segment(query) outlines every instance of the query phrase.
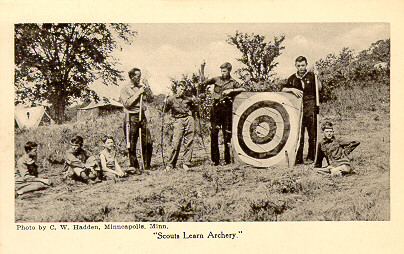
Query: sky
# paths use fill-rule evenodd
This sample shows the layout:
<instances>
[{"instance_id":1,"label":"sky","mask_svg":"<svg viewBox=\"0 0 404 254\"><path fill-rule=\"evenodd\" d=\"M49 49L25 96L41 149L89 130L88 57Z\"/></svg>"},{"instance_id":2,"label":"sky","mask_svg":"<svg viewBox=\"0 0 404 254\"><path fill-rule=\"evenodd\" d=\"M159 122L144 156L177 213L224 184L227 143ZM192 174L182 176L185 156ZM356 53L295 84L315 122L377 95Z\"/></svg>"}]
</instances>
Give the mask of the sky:
<instances>
[{"instance_id":1,"label":"sky","mask_svg":"<svg viewBox=\"0 0 404 254\"><path fill-rule=\"evenodd\" d=\"M286 47L280 56L274 60L280 63L274 70L279 78L286 78L295 72L294 61L300 55L306 56L310 67L318 60L325 57L331 53L339 53L343 47L348 47L357 53L368 48L370 44L378 40L390 38L390 27L388 23L261 23L257 24L251 23L225 23L213 24L184 23L180 24L131 24L132 29L138 32L131 45L121 43L122 50L117 49L113 54L118 60L118 69L123 71L126 79L127 73L133 66L142 69L142 76L147 78L154 94L169 93L170 77L180 78L182 74L188 74L197 73L203 61L206 61L205 75L210 77L221 75L219 66L225 62L230 62L233 66L233 71L241 67L241 63L236 60L241 54L234 45L230 45L226 41L229 35L234 35L237 30L244 33L264 35L267 41L273 41L274 36L280 37L285 34L285 39L282 45ZM112 85L108 86L102 85L102 81L96 81L91 87L101 96L118 99L120 87ZM129 81L125 80L119 84L121 85Z\"/></svg>"}]
</instances>

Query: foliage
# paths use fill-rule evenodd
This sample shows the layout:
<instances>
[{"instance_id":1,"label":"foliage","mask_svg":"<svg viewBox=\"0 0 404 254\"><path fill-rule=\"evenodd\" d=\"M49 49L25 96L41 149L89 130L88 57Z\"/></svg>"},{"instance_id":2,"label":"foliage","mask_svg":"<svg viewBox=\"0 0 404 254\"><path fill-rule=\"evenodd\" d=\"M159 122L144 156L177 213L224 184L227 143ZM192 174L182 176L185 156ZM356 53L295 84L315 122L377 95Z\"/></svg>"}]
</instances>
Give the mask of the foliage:
<instances>
[{"instance_id":1,"label":"foliage","mask_svg":"<svg viewBox=\"0 0 404 254\"><path fill-rule=\"evenodd\" d=\"M282 44L286 36L274 37L274 42L265 42L265 36L243 33L236 31L235 35L228 36L227 42L231 45L236 46L238 50L242 53L242 57L237 59L240 62L246 66L237 70L236 73L240 75L240 79L245 82L246 86L253 84L258 84L262 83L266 85L270 88L274 84L271 80L271 78L274 74L273 69L279 64L274 60L281 55L281 51L286 48ZM269 90L275 90L273 88Z\"/></svg>"},{"instance_id":2,"label":"foliage","mask_svg":"<svg viewBox=\"0 0 404 254\"><path fill-rule=\"evenodd\" d=\"M200 83L201 78L199 74L194 73L190 76L185 74L182 75L181 79L171 78L171 89L174 95L175 94L179 82L183 81L186 83L185 92L185 96L190 97L195 97L200 105L197 105L197 110L200 112L196 112L195 116L199 117L206 120L210 118L210 108L213 102L212 96L209 90L204 89L200 86L201 82Z\"/></svg>"},{"instance_id":3,"label":"foliage","mask_svg":"<svg viewBox=\"0 0 404 254\"><path fill-rule=\"evenodd\" d=\"M324 101L336 99L335 89L339 87L350 88L355 84L362 86L369 85L375 83L382 85L390 85L390 39L386 40L380 40L369 47L369 49L361 51L357 56L350 48L343 48L338 55L330 54L324 59L317 61L315 65L324 88L321 94L321 100ZM380 66L376 65L380 63L382 64Z\"/></svg>"},{"instance_id":4,"label":"foliage","mask_svg":"<svg viewBox=\"0 0 404 254\"><path fill-rule=\"evenodd\" d=\"M122 167L128 165L125 143L123 136L122 122L123 116L118 114L103 118L86 122L40 127L34 130L16 130L15 137L16 160L23 154L23 145L28 140L35 140L39 144L38 159L45 167L39 174L50 178L55 184L53 188L21 196L15 200L15 222L74 222L98 221L109 222L181 221L313 221L390 220L390 150L389 87L373 85L355 86L350 90L340 87L335 90L337 97L335 101L323 103L320 113L320 121L329 120L334 123L336 135L344 139L358 140L362 144L352 153L355 174L336 179L317 175L310 164L283 169L273 168L260 169L244 165L230 164L218 168L210 165L209 157L196 144L193 155L194 166L189 173L179 169L167 172L162 169L159 146L161 121L159 111L152 106L148 107L149 126L155 141L152 160L153 170L146 174L116 180L110 180L91 186L78 183L71 185L61 182L63 166L58 162L69 145L69 140L73 135L80 134L85 138L84 147L95 156L102 150L101 137L106 134L114 136ZM168 155L167 148L171 145L169 120L165 128L164 150L166 159ZM205 135L205 146L210 138Z\"/></svg>"},{"instance_id":5,"label":"foliage","mask_svg":"<svg viewBox=\"0 0 404 254\"><path fill-rule=\"evenodd\" d=\"M102 78L105 84L115 84L122 79L121 72L114 67L117 60L110 55L117 46L117 37L127 43L131 42L136 33L126 24L76 23L58 23L54 24L46 23L44 24L15 24L15 85L16 95L15 104L26 102L36 103L46 101L51 104L57 122L61 123L64 119L65 109L74 98L87 98L92 97L97 100L98 98L94 91L90 90L88 85L98 77Z\"/></svg>"}]
</instances>

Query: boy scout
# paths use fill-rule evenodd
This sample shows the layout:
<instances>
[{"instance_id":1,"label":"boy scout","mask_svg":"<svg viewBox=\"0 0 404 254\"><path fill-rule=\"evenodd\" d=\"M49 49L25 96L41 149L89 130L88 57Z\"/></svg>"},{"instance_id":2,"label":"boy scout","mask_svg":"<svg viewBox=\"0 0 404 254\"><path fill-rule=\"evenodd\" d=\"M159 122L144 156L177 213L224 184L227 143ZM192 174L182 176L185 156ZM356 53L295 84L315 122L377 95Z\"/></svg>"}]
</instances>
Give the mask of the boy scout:
<instances>
[{"instance_id":1,"label":"boy scout","mask_svg":"<svg viewBox=\"0 0 404 254\"><path fill-rule=\"evenodd\" d=\"M295 64L297 71L295 74L291 75L282 89L283 92L291 92L297 97L303 99L303 114L300 137L300 142L296 157L296 164L303 164L303 155L305 131L307 128L308 136L308 149L307 162L310 163L314 162L317 133L317 115L319 110L318 106L319 102L318 93L321 89L321 83L317 81L315 74L307 70L307 58L300 56L295 60Z\"/></svg>"},{"instance_id":2,"label":"boy scout","mask_svg":"<svg viewBox=\"0 0 404 254\"><path fill-rule=\"evenodd\" d=\"M24 145L25 154L17 161L17 165L15 169L15 195L16 197L25 193L34 191L44 189L50 186L51 184L49 180L44 178L38 178L38 166L36 162L37 156L37 149L38 145L35 142L29 141Z\"/></svg>"},{"instance_id":3,"label":"boy scout","mask_svg":"<svg viewBox=\"0 0 404 254\"><path fill-rule=\"evenodd\" d=\"M222 130L224 141L224 156L225 164L229 164L231 162L230 153L231 132L232 126L232 103L234 95L245 90L246 89L241 88L238 82L232 78L230 74L232 67L230 63L227 62L220 66L222 76L215 77L207 80L201 86L209 85L213 85L213 103L210 114L211 130L211 157L212 161L215 166L219 165L220 157L219 153L218 140L219 128L223 129Z\"/></svg>"},{"instance_id":4,"label":"boy scout","mask_svg":"<svg viewBox=\"0 0 404 254\"><path fill-rule=\"evenodd\" d=\"M195 129L195 123L193 115L195 101L190 98L187 98L184 93L186 84L184 81L180 81L176 88L177 90L175 95L166 99L165 113L171 110L172 117L174 118L174 126L172 144L172 149L169 160L169 165L165 168L169 170L176 167L177 160L179 155L181 144L183 140L185 145L184 152L184 157L183 168L188 171L191 161L192 157L193 145Z\"/></svg>"},{"instance_id":5,"label":"boy scout","mask_svg":"<svg viewBox=\"0 0 404 254\"><path fill-rule=\"evenodd\" d=\"M322 127L323 134L324 136L323 140L319 143L317 151L317 158L315 163L315 167L318 168L318 173L332 174L330 176L340 176L344 174L350 173L352 171L351 164L351 160L348 155L361 143L356 141L347 142L343 142L338 140L334 137L334 133L333 126L331 122L325 122ZM325 157L329 166L322 168L322 162Z\"/></svg>"},{"instance_id":6,"label":"boy scout","mask_svg":"<svg viewBox=\"0 0 404 254\"><path fill-rule=\"evenodd\" d=\"M83 144L83 138L80 136L76 136L71 139L71 148L66 151L65 160L65 165L64 172L65 170L64 180L67 180L67 178L71 178L75 180L80 180L86 183L90 182L95 183L99 182L102 177L102 174L98 165L98 162L94 156L88 156L87 152L82 148Z\"/></svg>"},{"instance_id":7,"label":"boy scout","mask_svg":"<svg viewBox=\"0 0 404 254\"><path fill-rule=\"evenodd\" d=\"M146 85L142 86L140 83L141 77L141 70L137 68L134 68L127 73L130 79L129 83L123 86L120 93L120 100L125 108L126 116L124 120L124 135L128 142L129 147L128 147L130 167L137 169L139 169L139 164L136 155L136 145L140 128L142 129L142 136L143 164L147 170L150 166L152 151L152 141L150 133L147 129L146 122L146 118L144 113L145 109L144 105L140 110L140 99L143 94L143 101L151 102L154 98L152 92L146 81L142 82Z\"/></svg>"}]
</instances>

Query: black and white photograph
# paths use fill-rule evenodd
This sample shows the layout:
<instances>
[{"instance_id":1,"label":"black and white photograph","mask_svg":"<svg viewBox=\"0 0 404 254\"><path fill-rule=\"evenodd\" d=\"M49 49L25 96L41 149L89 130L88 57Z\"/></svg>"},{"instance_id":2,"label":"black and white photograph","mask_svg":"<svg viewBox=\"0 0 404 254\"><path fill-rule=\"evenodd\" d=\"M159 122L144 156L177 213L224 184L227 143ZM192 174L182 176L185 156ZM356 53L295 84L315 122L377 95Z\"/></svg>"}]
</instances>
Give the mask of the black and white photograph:
<instances>
[{"instance_id":1,"label":"black and white photograph","mask_svg":"<svg viewBox=\"0 0 404 254\"><path fill-rule=\"evenodd\" d=\"M404 142L403 124L404 90L402 85L404 4L401 0L371 1L219 0L130 0L103 1L0 0L0 80L1 84L0 159L0 253L311 253L402 253L404 249L403 184L404 173L401 161Z\"/></svg>"},{"instance_id":2,"label":"black and white photograph","mask_svg":"<svg viewBox=\"0 0 404 254\"><path fill-rule=\"evenodd\" d=\"M308 221L390 221L390 24L381 22L323 22L314 23L14 23L14 97L15 222L231 222Z\"/></svg>"}]
</instances>

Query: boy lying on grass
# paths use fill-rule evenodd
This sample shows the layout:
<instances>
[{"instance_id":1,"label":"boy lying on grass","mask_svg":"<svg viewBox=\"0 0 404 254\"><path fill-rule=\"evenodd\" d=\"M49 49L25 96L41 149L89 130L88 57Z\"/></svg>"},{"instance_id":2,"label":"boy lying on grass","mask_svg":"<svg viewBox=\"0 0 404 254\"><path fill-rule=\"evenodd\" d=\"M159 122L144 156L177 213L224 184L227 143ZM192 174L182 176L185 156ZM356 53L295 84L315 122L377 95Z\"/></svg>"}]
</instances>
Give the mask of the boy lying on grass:
<instances>
[{"instance_id":1,"label":"boy lying on grass","mask_svg":"<svg viewBox=\"0 0 404 254\"><path fill-rule=\"evenodd\" d=\"M317 154L317 158L315 164L315 168L317 168L317 172L323 174L331 174L331 176L340 176L344 174L348 174L352 172L351 161L349 154L361 143L356 141L347 142L343 142L338 140L334 137L334 132L332 123L328 121L323 124L322 129L324 137L318 144ZM322 162L324 158L326 158L328 165L322 168Z\"/></svg>"},{"instance_id":2,"label":"boy lying on grass","mask_svg":"<svg viewBox=\"0 0 404 254\"><path fill-rule=\"evenodd\" d=\"M116 152L114 148L115 146L114 140L112 136L105 136L102 140L103 142L104 150L101 151L100 156L101 165L102 173L108 178L116 179L114 178L117 177L123 177L127 175L129 173L135 173L133 172L135 171L130 168L127 170L123 170L117 161Z\"/></svg>"},{"instance_id":3,"label":"boy lying on grass","mask_svg":"<svg viewBox=\"0 0 404 254\"><path fill-rule=\"evenodd\" d=\"M17 166L15 172L15 198L25 193L34 191L44 189L50 186L51 184L49 180L44 178L38 178L38 165L36 164L37 154L37 146L38 146L35 142L29 141L24 146L25 153L17 162Z\"/></svg>"},{"instance_id":4,"label":"boy lying on grass","mask_svg":"<svg viewBox=\"0 0 404 254\"><path fill-rule=\"evenodd\" d=\"M65 171L64 180L67 180L69 178L81 181L85 183L98 183L102 179L102 175L99 167L95 157L93 156L88 156L86 150L82 149L83 143L83 138L80 136L75 136L71 141L71 148L66 152L65 159Z\"/></svg>"}]
</instances>

